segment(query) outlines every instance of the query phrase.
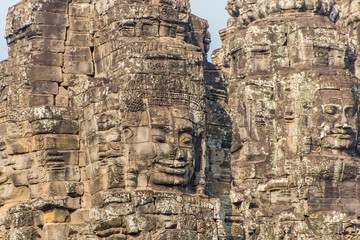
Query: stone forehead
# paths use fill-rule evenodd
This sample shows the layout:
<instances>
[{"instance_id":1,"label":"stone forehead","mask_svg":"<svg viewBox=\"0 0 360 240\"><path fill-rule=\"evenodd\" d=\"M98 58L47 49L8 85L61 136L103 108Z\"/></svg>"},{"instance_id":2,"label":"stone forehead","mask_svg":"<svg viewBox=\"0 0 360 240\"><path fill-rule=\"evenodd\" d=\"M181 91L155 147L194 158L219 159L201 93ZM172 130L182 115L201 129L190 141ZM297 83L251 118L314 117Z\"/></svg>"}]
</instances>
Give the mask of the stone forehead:
<instances>
[{"instance_id":1,"label":"stone forehead","mask_svg":"<svg viewBox=\"0 0 360 240\"><path fill-rule=\"evenodd\" d=\"M266 18L271 15L279 15L286 11L291 13L302 12L316 13L314 14L326 16L333 22L336 22L339 18L339 10L340 8L335 0L266 0L251 0L247 1L239 0L228 0L226 8L229 14L232 18L229 22L229 26L246 26L255 21L259 19Z\"/></svg>"},{"instance_id":2,"label":"stone forehead","mask_svg":"<svg viewBox=\"0 0 360 240\"><path fill-rule=\"evenodd\" d=\"M128 0L108 1L108 4L104 4L104 1L100 0L95 0L95 8L99 14L103 14L106 11L112 8L116 8L114 10L120 9L125 9L122 11L120 11L120 17L127 17L129 13L134 14L139 17L146 18L149 16L154 16L158 17L159 12L155 10L157 8L171 8L175 10L179 13L185 13L190 14L190 4L189 0L150 0L138 1ZM136 4L140 2L142 4Z\"/></svg>"},{"instance_id":3,"label":"stone forehead","mask_svg":"<svg viewBox=\"0 0 360 240\"><path fill-rule=\"evenodd\" d=\"M280 12L286 10L297 9L303 11L307 10L311 10L320 14L324 15L329 14L332 8L335 8L336 4L336 0L275 0L228 0L227 5L227 9L232 6L236 6L240 11L240 15L243 14L248 13L250 9L253 10L263 11L263 13L268 14Z\"/></svg>"},{"instance_id":4,"label":"stone forehead","mask_svg":"<svg viewBox=\"0 0 360 240\"><path fill-rule=\"evenodd\" d=\"M192 110L188 108L179 106L180 107L171 107L173 108L165 107L161 107L157 106L157 107L154 106L149 108L149 116L151 124L159 125L163 124L164 125L169 125L179 121L180 120L183 122L188 122L190 123L194 121L194 114Z\"/></svg>"},{"instance_id":5,"label":"stone forehead","mask_svg":"<svg viewBox=\"0 0 360 240\"><path fill-rule=\"evenodd\" d=\"M332 75L324 75L320 76L319 81L319 89L322 90L331 89L336 90L350 91L355 89L355 88L358 84L358 79L352 76L346 71L342 71Z\"/></svg>"},{"instance_id":6,"label":"stone forehead","mask_svg":"<svg viewBox=\"0 0 360 240\"><path fill-rule=\"evenodd\" d=\"M169 42L168 39L157 38L145 39L137 39L130 42L126 39L131 37L124 37L124 39L119 39L119 45L116 51L122 53L128 57L132 58L157 59L157 58L165 60L168 59L184 58L189 55L194 53L190 52L195 51L199 56L202 53L197 51L200 49L194 45L185 42L177 39L172 39Z\"/></svg>"},{"instance_id":7,"label":"stone forehead","mask_svg":"<svg viewBox=\"0 0 360 240\"><path fill-rule=\"evenodd\" d=\"M335 103L336 102L341 102L343 101L350 102L348 101L353 102L355 101L355 97L353 91L350 89L345 90L329 89L320 89L318 92L318 93L321 97L321 99L327 101L327 100Z\"/></svg>"}]
</instances>

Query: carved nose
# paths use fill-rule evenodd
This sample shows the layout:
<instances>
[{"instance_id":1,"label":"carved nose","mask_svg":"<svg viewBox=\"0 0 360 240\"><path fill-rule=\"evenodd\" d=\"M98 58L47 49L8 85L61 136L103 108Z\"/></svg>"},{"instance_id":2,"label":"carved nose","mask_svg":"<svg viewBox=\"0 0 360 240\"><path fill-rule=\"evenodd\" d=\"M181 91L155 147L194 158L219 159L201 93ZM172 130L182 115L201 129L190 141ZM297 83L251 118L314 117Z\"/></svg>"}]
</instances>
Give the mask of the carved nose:
<instances>
[{"instance_id":1,"label":"carved nose","mask_svg":"<svg viewBox=\"0 0 360 240\"><path fill-rule=\"evenodd\" d=\"M185 151L181 149L178 147L174 147L172 151L169 154L169 159L172 160L178 160L182 161L186 160L186 155Z\"/></svg>"},{"instance_id":2,"label":"carved nose","mask_svg":"<svg viewBox=\"0 0 360 240\"><path fill-rule=\"evenodd\" d=\"M341 123L343 126L342 125L343 129L345 125L349 126L348 123L348 119L345 112L344 110L341 116Z\"/></svg>"},{"instance_id":3,"label":"carved nose","mask_svg":"<svg viewBox=\"0 0 360 240\"><path fill-rule=\"evenodd\" d=\"M185 152L183 150L179 149L177 149L176 154L176 160L185 160Z\"/></svg>"}]
</instances>

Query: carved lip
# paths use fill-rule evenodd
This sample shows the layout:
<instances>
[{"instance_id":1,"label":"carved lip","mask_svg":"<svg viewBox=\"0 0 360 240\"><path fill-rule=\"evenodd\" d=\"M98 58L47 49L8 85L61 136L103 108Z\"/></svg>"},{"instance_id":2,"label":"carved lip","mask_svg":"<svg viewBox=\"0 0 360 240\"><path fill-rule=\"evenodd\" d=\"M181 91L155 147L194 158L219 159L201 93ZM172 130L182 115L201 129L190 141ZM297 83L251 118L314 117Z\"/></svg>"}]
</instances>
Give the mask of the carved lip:
<instances>
[{"instance_id":1,"label":"carved lip","mask_svg":"<svg viewBox=\"0 0 360 240\"><path fill-rule=\"evenodd\" d=\"M351 133L352 134L348 133L334 133L330 135L334 137L337 139L351 139L353 138L353 134Z\"/></svg>"},{"instance_id":2,"label":"carved lip","mask_svg":"<svg viewBox=\"0 0 360 240\"><path fill-rule=\"evenodd\" d=\"M155 165L157 166L157 170L160 172L173 175L185 175L186 171L186 169L185 169L188 164L188 162L187 161L173 160L161 160Z\"/></svg>"},{"instance_id":3,"label":"carved lip","mask_svg":"<svg viewBox=\"0 0 360 240\"><path fill-rule=\"evenodd\" d=\"M186 173L186 169L182 168L172 168L161 166L158 168L159 172L162 172L167 174L180 175L184 175Z\"/></svg>"},{"instance_id":4,"label":"carved lip","mask_svg":"<svg viewBox=\"0 0 360 240\"><path fill-rule=\"evenodd\" d=\"M160 160L158 164L171 168L185 168L188 164L189 163L185 161L173 160Z\"/></svg>"},{"instance_id":5,"label":"carved lip","mask_svg":"<svg viewBox=\"0 0 360 240\"><path fill-rule=\"evenodd\" d=\"M337 137L340 139L351 139L354 137L352 135L348 134L339 134L341 135Z\"/></svg>"}]
</instances>

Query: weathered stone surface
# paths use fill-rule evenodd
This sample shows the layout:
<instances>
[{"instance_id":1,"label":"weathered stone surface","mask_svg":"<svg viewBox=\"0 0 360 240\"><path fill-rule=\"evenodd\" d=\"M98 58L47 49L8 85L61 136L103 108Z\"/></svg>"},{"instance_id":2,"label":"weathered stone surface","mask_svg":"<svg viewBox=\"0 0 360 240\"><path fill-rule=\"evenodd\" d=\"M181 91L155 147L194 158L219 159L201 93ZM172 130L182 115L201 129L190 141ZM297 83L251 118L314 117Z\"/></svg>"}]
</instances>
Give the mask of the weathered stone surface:
<instances>
[{"instance_id":1,"label":"weathered stone surface","mask_svg":"<svg viewBox=\"0 0 360 240\"><path fill-rule=\"evenodd\" d=\"M211 55L215 65L207 62L206 57L210 41L207 22L191 14L189 0L113 0L25 0L10 9L7 20L6 37L9 47L9 59L0 63L0 239L269 239L355 239L359 237L360 197L359 172L359 63L357 56L359 49L358 18L360 9L357 1L306 1L266 0L250 1L228 0L227 9L231 17L226 28L220 32L223 45Z\"/></svg>"},{"instance_id":2,"label":"weathered stone surface","mask_svg":"<svg viewBox=\"0 0 360 240\"><path fill-rule=\"evenodd\" d=\"M359 81L356 77L356 58L353 53L357 51L358 40L354 40L352 31L344 22L350 23L348 3L331 1L253 1L237 1L228 0L227 10L232 17L228 23L228 28L221 31L223 47L213 54L213 60L228 83L229 101L227 108L233 122L232 131L231 164L233 183L230 199L233 204L233 210L229 215L239 216L244 223L244 239L284 239L315 238L319 236L330 239L337 239L345 236L342 226L350 223L354 213L350 206L357 207L358 201L356 194L358 173L356 164L359 154L357 149L358 123ZM351 196L345 193L350 189L354 192ZM349 203L345 208L342 198ZM359 8L354 6L353 11L358 12ZM333 213L337 218L332 218Z\"/></svg>"},{"instance_id":3,"label":"weathered stone surface","mask_svg":"<svg viewBox=\"0 0 360 240\"><path fill-rule=\"evenodd\" d=\"M196 238L203 239L216 238L224 225L219 208L213 208L215 201L218 207L223 204L220 200L230 188L229 153L225 150L221 150L222 140L217 139L217 133L224 130L219 126L213 136L207 136L206 118L224 109L214 99L210 101L206 98L207 88L204 77L206 68L212 69L206 58L210 41L206 21L190 14L190 5L188 1L96 1L28 0L20 3L9 10L6 36L9 46L9 60L0 64L1 73L0 78L4 83L3 103L4 115L2 119L4 123L1 168L1 211L10 221L0 224L0 237L11 239L23 236L29 239L127 239L136 236L141 239L173 239ZM205 152L214 150L214 159L209 162ZM24 214L23 222L19 221L15 212ZM227 129L231 125L228 118L223 124ZM212 119L215 126L222 120ZM217 106L206 109L210 103Z\"/></svg>"},{"instance_id":4,"label":"weathered stone surface","mask_svg":"<svg viewBox=\"0 0 360 240\"><path fill-rule=\"evenodd\" d=\"M67 222L69 219L69 213L67 210L57 209L53 209L44 213L44 218L45 222L52 223L60 223Z\"/></svg>"}]
</instances>

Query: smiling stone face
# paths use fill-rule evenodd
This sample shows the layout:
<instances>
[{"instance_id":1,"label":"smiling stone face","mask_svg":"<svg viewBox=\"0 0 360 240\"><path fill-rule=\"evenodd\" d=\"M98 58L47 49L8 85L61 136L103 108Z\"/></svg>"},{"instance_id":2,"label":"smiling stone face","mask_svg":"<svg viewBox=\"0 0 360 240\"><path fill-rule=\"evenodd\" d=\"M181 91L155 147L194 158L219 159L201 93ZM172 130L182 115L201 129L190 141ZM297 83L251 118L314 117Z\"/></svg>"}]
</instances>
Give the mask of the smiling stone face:
<instances>
[{"instance_id":1,"label":"smiling stone face","mask_svg":"<svg viewBox=\"0 0 360 240\"><path fill-rule=\"evenodd\" d=\"M157 106L156 111L149 110L149 117L148 126L126 127L125 131L129 132L127 139L129 168L134 170L133 186L145 188L149 187L153 189L167 187L171 186L184 187L188 186L192 179L194 174L195 164L196 132L194 124L191 120L192 113L187 109L172 111L167 108ZM183 117L176 115L180 112Z\"/></svg>"},{"instance_id":2,"label":"smiling stone face","mask_svg":"<svg viewBox=\"0 0 360 240\"><path fill-rule=\"evenodd\" d=\"M317 95L317 100L316 98L314 121L321 125L320 132L321 145L323 148L338 149L351 149L356 146L357 134L358 108L352 91L348 90L320 90Z\"/></svg>"},{"instance_id":3,"label":"smiling stone face","mask_svg":"<svg viewBox=\"0 0 360 240\"><path fill-rule=\"evenodd\" d=\"M156 128L152 130L152 140L155 144L157 152L156 158L154 160L153 170L150 176L150 183L157 185L172 185L179 186L187 185L189 182L193 172L194 149L192 132L192 128L179 129L175 129L172 133L167 129Z\"/></svg>"}]
</instances>

